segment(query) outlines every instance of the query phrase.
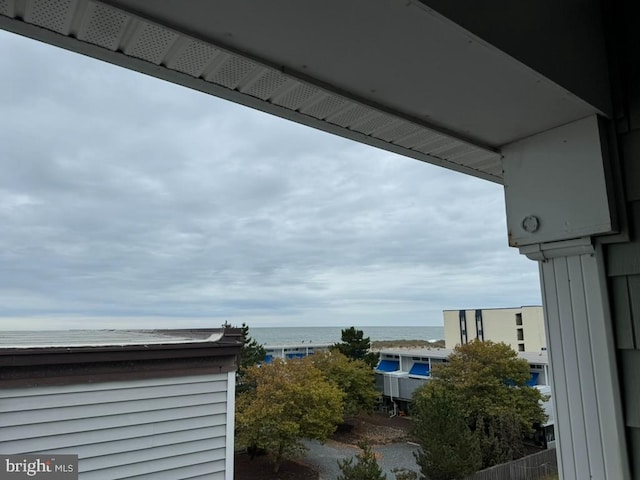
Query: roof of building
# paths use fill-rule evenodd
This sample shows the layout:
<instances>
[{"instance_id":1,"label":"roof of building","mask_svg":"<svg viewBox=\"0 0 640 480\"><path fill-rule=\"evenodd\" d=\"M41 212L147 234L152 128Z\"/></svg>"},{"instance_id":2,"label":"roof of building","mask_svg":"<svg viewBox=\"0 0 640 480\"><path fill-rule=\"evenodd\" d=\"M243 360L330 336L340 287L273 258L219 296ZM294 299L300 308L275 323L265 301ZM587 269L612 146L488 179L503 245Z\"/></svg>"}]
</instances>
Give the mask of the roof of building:
<instances>
[{"instance_id":1,"label":"roof of building","mask_svg":"<svg viewBox=\"0 0 640 480\"><path fill-rule=\"evenodd\" d=\"M418 357L441 358L447 358L452 353L453 349L441 348L423 348L398 348L380 349L380 355L396 355L406 357Z\"/></svg>"},{"instance_id":2,"label":"roof of building","mask_svg":"<svg viewBox=\"0 0 640 480\"><path fill-rule=\"evenodd\" d=\"M335 344L333 343L317 343L309 342L307 343L302 343L280 344L263 344L264 350L286 349L295 348L328 348Z\"/></svg>"},{"instance_id":3,"label":"roof of building","mask_svg":"<svg viewBox=\"0 0 640 480\"><path fill-rule=\"evenodd\" d=\"M380 350L380 355L397 355L403 357L419 357L437 359L443 359L448 357L453 351L453 349L443 348L434 349L428 348L414 348L410 349L398 348L396 349L384 349ZM517 352L519 358L525 359L530 364L548 364L548 356L546 351L539 352Z\"/></svg>"},{"instance_id":4,"label":"roof of building","mask_svg":"<svg viewBox=\"0 0 640 480\"><path fill-rule=\"evenodd\" d=\"M65 330L43 331L6 331L0 333L0 350L7 349L42 349L65 348L117 346L164 345L210 342L217 342L223 337L224 331L220 329L197 329L193 330Z\"/></svg>"},{"instance_id":5,"label":"roof of building","mask_svg":"<svg viewBox=\"0 0 640 480\"><path fill-rule=\"evenodd\" d=\"M477 308L471 308L449 309L444 309L443 312L458 312L462 310L466 311L475 310L489 311L500 310L518 310L526 308L542 308L542 305L521 305L523 306L505 307L499 307Z\"/></svg>"},{"instance_id":6,"label":"roof of building","mask_svg":"<svg viewBox=\"0 0 640 480\"><path fill-rule=\"evenodd\" d=\"M239 328L216 329L136 330L85 330L0 332L0 381L7 386L55 385L156 377L199 375L230 372L236 369L238 355L242 346L242 332Z\"/></svg>"}]
</instances>

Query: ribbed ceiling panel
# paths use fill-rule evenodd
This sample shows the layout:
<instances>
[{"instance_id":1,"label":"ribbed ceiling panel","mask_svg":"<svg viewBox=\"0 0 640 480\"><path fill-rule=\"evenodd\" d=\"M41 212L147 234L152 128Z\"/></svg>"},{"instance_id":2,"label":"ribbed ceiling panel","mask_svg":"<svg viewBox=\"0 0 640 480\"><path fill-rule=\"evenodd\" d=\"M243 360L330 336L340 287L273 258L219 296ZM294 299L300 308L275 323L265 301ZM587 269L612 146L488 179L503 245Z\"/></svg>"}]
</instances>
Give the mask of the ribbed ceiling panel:
<instances>
[{"instance_id":1,"label":"ribbed ceiling panel","mask_svg":"<svg viewBox=\"0 0 640 480\"><path fill-rule=\"evenodd\" d=\"M118 48L119 42L124 33L128 21L132 20L131 16L121 11L99 4L92 2L87 2L88 6L85 12L78 38L80 40L109 49L114 51Z\"/></svg>"},{"instance_id":2,"label":"ribbed ceiling panel","mask_svg":"<svg viewBox=\"0 0 640 480\"><path fill-rule=\"evenodd\" d=\"M55 2L47 0L35 0L28 4L25 13L25 21L68 36L70 29L76 5L76 0L59 0Z\"/></svg>"},{"instance_id":3,"label":"ribbed ceiling panel","mask_svg":"<svg viewBox=\"0 0 640 480\"><path fill-rule=\"evenodd\" d=\"M189 40L184 43L182 50L169 61L167 63L168 68L173 69L197 78L201 76L207 66L211 64L216 56L222 54L219 50L202 42L193 40Z\"/></svg>"},{"instance_id":4,"label":"ribbed ceiling panel","mask_svg":"<svg viewBox=\"0 0 640 480\"><path fill-rule=\"evenodd\" d=\"M225 60L213 74L207 79L212 83L218 84L230 89L235 89L257 65L257 64L251 61L234 55L226 54L225 56Z\"/></svg>"},{"instance_id":5,"label":"ribbed ceiling panel","mask_svg":"<svg viewBox=\"0 0 640 480\"><path fill-rule=\"evenodd\" d=\"M490 150L447 135L417 121L349 96L332 90L330 86L312 85L313 80L302 80L258 61L153 22L93 0L23 0L24 20L20 19L13 0L0 0L0 15L13 18L14 22L36 26L67 37L75 37L77 41L95 45L124 57L137 59L168 70L165 75L156 69L150 72L157 76L242 103L334 133L408 156L501 183L502 172L500 154ZM185 75L202 83L196 86L178 76ZM150 73L144 66L129 67ZM243 95L254 100L242 101ZM21 26L11 27L20 32ZM123 59L124 66L132 63ZM94 56L104 58L98 51Z\"/></svg>"},{"instance_id":6,"label":"ribbed ceiling panel","mask_svg":"<svg viewBox=\"0 0 640 480\"><path fill-rule=\"evenodd\" d=\"M147 22L139 22L136 29L124 49L125 54L156 64L160 64L165 57L170 48L178 38L178 34L167 29Z\"/></svg>"}]
</instances>

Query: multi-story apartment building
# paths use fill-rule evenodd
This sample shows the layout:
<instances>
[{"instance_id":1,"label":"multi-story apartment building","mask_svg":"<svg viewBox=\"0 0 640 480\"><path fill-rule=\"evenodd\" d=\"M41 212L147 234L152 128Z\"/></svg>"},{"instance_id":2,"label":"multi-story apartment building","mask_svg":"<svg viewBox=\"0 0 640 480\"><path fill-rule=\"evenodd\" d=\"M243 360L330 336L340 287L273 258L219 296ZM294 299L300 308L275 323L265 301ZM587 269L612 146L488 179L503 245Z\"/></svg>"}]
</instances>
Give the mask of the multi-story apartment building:
<instances>
[{"instance_id":1,"label":"multi-story apartment building","mask_svg":"<svg viewBox=\"0 0 640 480\"><path fill-rule=\"evenodd\" d=\"M445 335L445 343L447 348L453 348L459 344L465 344L475 339L506 343L519 352L539 352L547 349L543 310L541 306L524 306L516 308L503 308L460 310L447 310L443 311Z\"/></svg>"}]
</instances>

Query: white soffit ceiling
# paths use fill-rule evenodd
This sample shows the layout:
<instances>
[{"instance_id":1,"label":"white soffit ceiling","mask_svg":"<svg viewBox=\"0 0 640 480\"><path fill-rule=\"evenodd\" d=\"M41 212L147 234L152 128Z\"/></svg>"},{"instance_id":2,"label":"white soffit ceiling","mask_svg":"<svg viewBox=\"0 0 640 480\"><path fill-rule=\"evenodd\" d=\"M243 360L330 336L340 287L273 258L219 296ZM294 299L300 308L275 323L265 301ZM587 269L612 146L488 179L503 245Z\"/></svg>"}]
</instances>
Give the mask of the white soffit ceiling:
<instances>
[{"instance_id":1,"label":"white soffit ceiling","mask_svg":"<svg viewBox=\"0 0 640 480\"><path fill-rule=\"evenodd\" d=\"M320 78L322 74L303 76L277 62L252 54L239 53L238 49L222 43L184 33L188 28L172 28L107 4L90 0L0 0L0 27L30 37L195 89L323 130L420 160L496 182L502 183L501 156L491 143L452 133L453 129L433 125L413 115L392 102L387 104L379 99L370 100L351 92L347 85L335 87L340 82L328 82ZM555 115L556 122L566 122L593 112L582 103L569 99L575 108L563 116ZM166 2L154 1L143 4L149 9L162 5L188 12L188 5L204 5L200 2ZM462 92L460 102L474 103L468 93ZM541 83L540 79L531 75L532 88ZM394 90L401 90L404 80L392 85ZM205 2L210 9L218 3ZM386 68L382 64L374 66L382 71ZM468 129L459 128L458 132L470 133ZM257 49L257 39L251 39ZM461 106L451 105L452 111ZM571 96L562 91L563 98ZM260 23L260 15L254 22Z\"/></svg>"}]
</instances>

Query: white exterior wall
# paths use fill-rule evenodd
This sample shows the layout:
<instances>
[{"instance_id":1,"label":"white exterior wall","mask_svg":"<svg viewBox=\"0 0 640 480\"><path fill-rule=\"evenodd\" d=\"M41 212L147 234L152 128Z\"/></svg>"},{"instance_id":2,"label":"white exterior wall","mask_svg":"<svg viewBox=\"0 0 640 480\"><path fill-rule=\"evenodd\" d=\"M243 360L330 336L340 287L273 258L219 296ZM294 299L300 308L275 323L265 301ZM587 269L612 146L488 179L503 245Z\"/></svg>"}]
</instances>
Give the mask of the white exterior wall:
<instances>
[{"instance_id":1,"label":"white exterior wall","mask_svg":"<svg viewBox=\"0 0 640 480\"><path fill-rule=\"evenodd\" d=\"M516 308L482 309L484 340L489 340L495 342L503 342L511 346L514 350L519 351L519 344L524 345L524 351L533 352L539 352L546 349L546 342L543 309L540 305ZM447 310L443 312L446 348L452 348L461 343L459 310ZM466 338L468 342L477 338L478 334L476 327L476 309L466 310ZM519 313L522 317L522 325L516 325L516 317ZM525 340L518 340L518 331L521 327Z\"/></svg>"},{"instance_id":2,"label":"white exterior wall","mask_svg":"<svg viewBox=\"0 0 640 480\"><path fill-rule=\"evenodd\" d=\"M229 392L233 393L234 379L233 374L224 373L212 375L59 386L0 389L0 451L6 454L53 453L79 455L79 478L83 480L100 479L152 479L156 480L201 479L233 479L233 451L233 426L233 402L228 399Z\"/></svg>"},{"instance_id":3,"label":"white exterior wall","mask_svg":"<svg viewBox=\"0 0 640 480\"><path fill-rule=\"evenodd\" d=\"M453 348L460 343L459 318L459 312L456 310L445 310L443 313L444 326L445 344L445 348Z\"/></svg>"},{"instance_id":4,"label":"white exterior wall","mask_svg":"<svg viewBox=\"0 0 640 480\"><path fill-rule=\"evenodd\" d=\"M523 321L524 335L525 351L536 352L547 349L547 345L544 318L544 309L540 306L529 306L521 308Z\"/></svg>"}]
</instances>

